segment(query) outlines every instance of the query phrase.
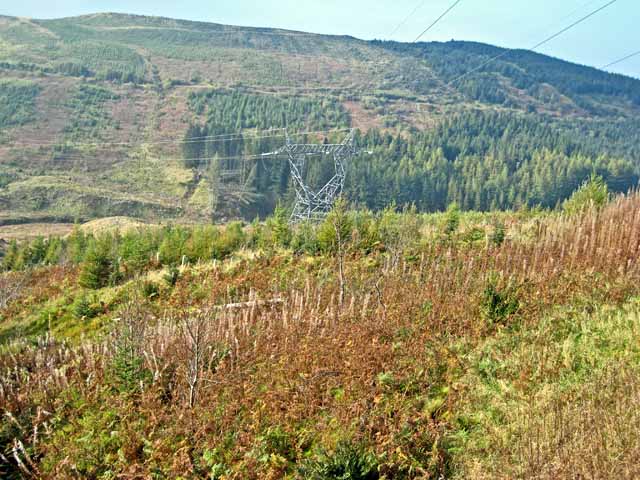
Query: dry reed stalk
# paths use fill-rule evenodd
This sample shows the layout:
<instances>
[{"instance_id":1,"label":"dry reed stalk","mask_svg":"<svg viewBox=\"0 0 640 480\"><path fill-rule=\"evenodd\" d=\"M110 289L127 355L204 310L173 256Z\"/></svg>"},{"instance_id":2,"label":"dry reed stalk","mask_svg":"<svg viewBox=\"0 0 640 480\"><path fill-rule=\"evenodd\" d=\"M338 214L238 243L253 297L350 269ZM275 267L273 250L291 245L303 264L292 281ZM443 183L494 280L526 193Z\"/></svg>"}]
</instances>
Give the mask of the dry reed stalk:
<instances>
[{"instance_id":1,"label":"dry reed stalk","mask_svg":"<svg viewBox=\"0 0 640 480\"><path fill-rule=\"evenodd\" d=\"M283 301L277 306L256 303L274 292L268 277L281 267L248 267L241 281L231 274L223 278L221 272L207 273L216 297L254 302L249 308L219 310L207 317L206 330L195 336L180 328L180 316L166 311L161 321L152 321L144 311L136 314L146 319L141 352L156 384L178 374L183 379L172 387L174 397L185 399L196 415L203 407L220 404L220 398L234 398L233 405L225 405L214 431L223 432L234 424L243 447L249 450L256 435L251 426L238 424L237 413L242 410L278 424L302 422L327 409L340 423L351 424L354 418L364 418L363 431L378 431L390 438L402 429L401 419L370 417L383 387L375 383L379 372L394 371L410 375L402 361L411 358L413 362L427 361L424 346L427 340L435 344L448 335L474 339L488 333L477 308L488 280L496 274L500 285L527 283L522 291L523 319L537 323L545 309L610 283L637 284L640 277L637 257L640 246L640 200L637 193L601 210L575 218L552 219L536 226L536 238L530 241L509 240L488 249L433 244L425 247L416 266L404 261L401 267L385 273L386 264L368 273L359 288L349 285L350 301L347 308L340 308L340 286L330 282L323 283L312 273L303 278L292 277L282 294L274 294ZM54 342L39 349L27 346L18 353L0 357L0 402L15 413L29 407L29 399L39 394L51 399L71 385L86 393L94 390L113 353L113 345L87 342L80 348ZM581 414L558 402L547 418L542 418L536 442L525 447L519 455L530 460L530 471L545 465L555 465L546 478L567 473L572 460L570 446L579 447L579 438L594 439L589 448L605 451L606 439L616 434L614 417L590 414L583 423L569 424L566 417ZM41 415L34 425L22 426L26 438L41 446L45 417ZM230 352L212 369L207 368L216 348ZM615 408L615 416L637 406L633 391L627 402ZM393 350L396 337L405 328L411 332L400 350ZM606 464L603 457L597 457L584 475L597 472ZM548 353L541 345L539 361L546 368L554 368ZM619 468L621 476L633 471L629 454ZM449 361L445 346L435 347L439 360ZM345 402L332 401L335 388L343 392ZM601 406L587 400L584 404L596 414ZM202 315L209 307L197 304L194 315ZM162 406L169 419L177 407ZM172 363L180 366L177 374L170 374ZM602 388L623 389L619 382ZM537 428L533 417L524 428ZM372 289L371 279L385 278ZM346 260L345 269L351 280L350 265ZM588 422L594 423L596 430L588 430ZM326 375L322 372L341 372L337 375ZM223 441L221 432L213 440ZM544 437L554 431L558 437Z\"/></svg>"}]
</instances>

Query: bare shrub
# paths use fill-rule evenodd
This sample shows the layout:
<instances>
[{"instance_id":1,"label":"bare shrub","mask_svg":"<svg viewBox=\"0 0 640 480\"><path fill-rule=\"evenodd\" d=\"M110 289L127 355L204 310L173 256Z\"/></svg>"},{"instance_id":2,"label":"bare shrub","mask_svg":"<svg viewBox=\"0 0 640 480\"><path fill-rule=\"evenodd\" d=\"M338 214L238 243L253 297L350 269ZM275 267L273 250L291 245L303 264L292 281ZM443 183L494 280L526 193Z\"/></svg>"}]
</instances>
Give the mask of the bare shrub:
<instances>
[{"instance_id":1,"label":"bare shrub","mask_svg":"<svg viewBox=\"0 0 640 480\"><path fill-rule=\"evenodd\" d=\"M23 293L27 283L28 279L27 275L22 273L7 273L1 274L0 272L0 310L7 308L10 303L20 298Z\"/></svg>"}]
</instances>

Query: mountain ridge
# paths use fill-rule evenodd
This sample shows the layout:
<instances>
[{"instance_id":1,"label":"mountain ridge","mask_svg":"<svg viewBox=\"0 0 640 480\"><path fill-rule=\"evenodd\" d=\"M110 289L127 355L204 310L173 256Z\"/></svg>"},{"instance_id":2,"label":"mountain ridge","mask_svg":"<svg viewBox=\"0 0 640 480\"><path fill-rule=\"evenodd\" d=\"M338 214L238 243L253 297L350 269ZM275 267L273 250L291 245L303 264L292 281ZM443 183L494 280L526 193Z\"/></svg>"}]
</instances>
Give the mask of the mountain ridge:
<instances>
[{"instance_id":1,"label":"mountain ridge","mask_svg":"<svg viewBox=\"0 0 640 480\"><path fill-rule=\"evenodd\" d=\"M236 26L131 14L101 13L60 19L25 20L0 16L0 219L53 217L90 219L101 216L136 215L152 221L185 218L198 222L212 214L214 180L194 156L239 158L277 148L282 139L259 142L246 140L223 147L203 143L190 148L166 139L191 139L196 131L206 135L239 134L288 127L294 131L327 130L353 127L383 157L371 182L380 186L372 196L357 184L367 166L357 159L346 192L352 201L378 209L382 199L413 202L426 209L440 209L444 203L455 200L467 208L512 208L522 203L552 205L594 169L611 180L611 189L631 188L640 171L635 142L639 136L640 80L531 52L466 41L403 43L276 29ZM286 164L250 167L246 177L219 201L219 218L250 217L267 214L277 201L292 201ZM589 163L567 174L567 164L556 167L564 183L533 188L527 179L543 171L543 164L525 175L519 170L541 151L552 151L558 162ZM505 168L507 194L480 192L485 187L458 169L472 161L486 163L487 172L477 175L488 178ZM418 170L422 176L446 176L438 185L425 184L407 198L401 187ZM433 154L441 148L447 161L412 166L401 178L385 178L402 165ZM546 139L531 137L537 123L563 135L540 132ZM306 172L319 183L327 171L323 165ZM515 135L522 146L516 152L500 138ZM220 167L224 171L239 171L239 160ZM490 167L491 156L501 157L502 167ZM451 122L451 118L469 130L460 132ZM489 59L507 50L507 55L487 64ZM479 131L483 142L467 141ZM396 186L390 198L386 182ZM500 129L486 128L493 121ZM370 129L379 133L365 138ZM586 158L569 160L578 153ZM443 138L428 134L437 130Z\"/></svg>"}]
</instances>

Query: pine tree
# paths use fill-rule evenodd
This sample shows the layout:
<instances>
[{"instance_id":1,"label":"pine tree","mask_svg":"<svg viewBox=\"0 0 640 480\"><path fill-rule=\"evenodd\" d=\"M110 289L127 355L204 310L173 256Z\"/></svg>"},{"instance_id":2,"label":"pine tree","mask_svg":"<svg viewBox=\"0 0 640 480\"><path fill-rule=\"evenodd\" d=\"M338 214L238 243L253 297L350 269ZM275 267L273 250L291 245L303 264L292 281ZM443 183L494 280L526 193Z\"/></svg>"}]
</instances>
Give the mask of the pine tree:
<instances>
[{"instance_id":1,"label":"pine tree","mask_svg":"<svg viewBox=\"0 0 640 480\"><path fill-rule=\"evenodd\" d=\"M85 288L94 289L99 289L105 287L110 283L114 282L117 272L117 264L111 253L111 236L106 236L93 242L89 249L83 262L78 281L79 285Z\"/></svg>"},{"instance_id":2,"label":"pine tree","mask_svg":"<svg viewBox=\"0 0 640 480\"><path fill-rule=\"evenodd\" d=\"M563 203L563 210L570 215L579 213L588 208L592 207L599 208L605 205L609 198L608 188L602 177L593 174L587 181L585 181L579 189L575 191L569 199Z\"/></svg>"},{"instance_id":3,"label":"pine tree","mask_svg":"<svg viewBox=\"0 0 640 480\"><path fill-rule=\"evenodd\" d=\"M291 229L288 222L288 216L286 211L279 202L278 202L272 217L268 220L268 225L272 233L272 239L275 245L283 247L288 247L291 241L292 235Z\"/></svg>"},{"instance_id":4,"label":"pine tree","mask_svg":"<svg viewBox=\"0 0 640 480\"><path fill-rule=\"evenodd\" d=\"M9 246L2 260L2 270L8 271L20 269L19 262L19 258L20 254L18 244L14 238L9 244Z\"/></svg>"},{"instance_id":5,"label":"pine tree","mask_svg":"<svg viewBox=\"0 0 640 480\"><path fill-rule=\"evenodd\" d=\"M443 231L447 237L451 237L458 230L460 222L460 211L457 203L453 202L455 203L450 204L448 208L445 216L444 221Z\"/></svg>"}]
</instances>

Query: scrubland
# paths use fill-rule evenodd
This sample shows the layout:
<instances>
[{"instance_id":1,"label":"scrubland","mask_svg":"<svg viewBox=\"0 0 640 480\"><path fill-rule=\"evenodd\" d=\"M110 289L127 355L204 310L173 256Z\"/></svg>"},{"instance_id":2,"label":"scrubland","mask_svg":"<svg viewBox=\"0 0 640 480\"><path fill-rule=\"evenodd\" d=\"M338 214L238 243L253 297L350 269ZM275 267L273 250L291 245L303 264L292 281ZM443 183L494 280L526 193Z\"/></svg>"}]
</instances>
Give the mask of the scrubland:
<instances>
[{"instance_id":1,"label":"scrubland","mask_svg":"<svg viewBox=\"0 0 640 480\"><path fill-rule=\"evenodd\" d=\"M466 214L451 208L444 214L423 216L412 211L388 209L380 214L347 210L341 203L322 224L290 227L280 209L265 223L219 227L162 227L120 233L80 234L10 247L4 258L0 304L0 406L2 413L0 470L6 478L203 478L220 479L635 478L639 475L640 385L640 266L640 195L632 193L602 205L561 212Z\"/></svg>"}]
</instances>

